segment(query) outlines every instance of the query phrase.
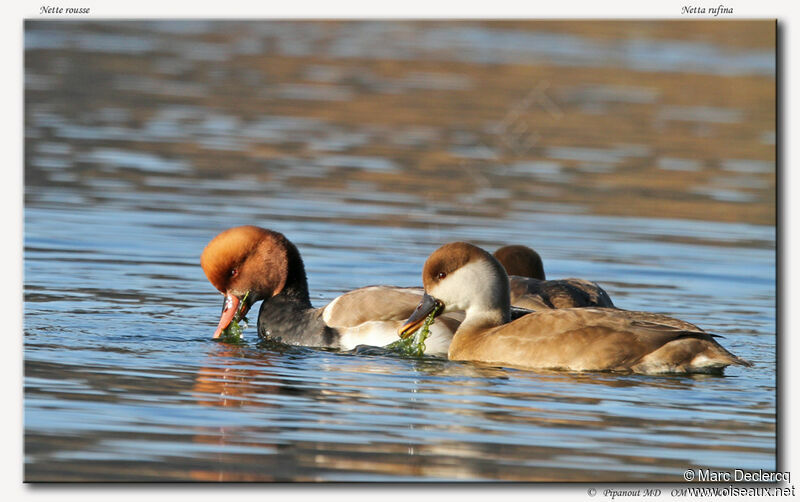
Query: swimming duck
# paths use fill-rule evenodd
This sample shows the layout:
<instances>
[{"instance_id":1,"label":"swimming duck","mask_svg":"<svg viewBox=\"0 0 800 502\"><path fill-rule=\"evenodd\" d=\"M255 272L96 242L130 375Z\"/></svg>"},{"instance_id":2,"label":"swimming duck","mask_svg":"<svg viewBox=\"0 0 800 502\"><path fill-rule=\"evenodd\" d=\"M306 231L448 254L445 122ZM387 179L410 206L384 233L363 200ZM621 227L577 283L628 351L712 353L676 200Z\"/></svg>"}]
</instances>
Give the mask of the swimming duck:
<instances>
[{"instance_id":1,"label":"swimming duck","mask_svg":"<svg viewBox=\"0 0 800 502\"><path fill-rule=\"evenodd\" d=\"M595 283L581 279L573 278L558 280L546 280L541 258L537 252L527 246L519 245L511 245L502 247L495 251L494 256L503 266L509 276L510 293L512 305L533 310L594 306L603 307L615 307L608 293Z\"/></svg>"},{"instance_id":2,"label":"swimming duck","mask_svg":"<svg viewBox=\"0 0 800 502\"><path fill-rule=\"evenodd\" d=\"M423 271L424 296L417 309L400 330L400 336L408 336L436 306L443 306L443 312L462 309L466 316L455 333L448 352L448 359L478 361L497 365L530 368L570 370L622 371L641 373L719 373L728 365L752 366L749 362L735 356L718 344L712 335L689 323L663 315L607 308L573 308L536 311L509 323L510 298L507 275L502 265L486 251L468 243L456 242L441 246L426 260Z\"/></svg>"},{"instance_id":3,"label":"swimming duck","mask_svg":"<svg viewBox=\"0 0 800 502\"><path fill-rule=\"evenodd\" d=\"M385 286L370 286L351 291L336 298L323 308L314 308L310 301L306 273L299 251L283 234L254 226L240 226L223 231L208 243L201 256L201 265L209 281L225 296L221 317L213 337L218 338L231 322L240 306L242 317L257 301L262 301L258 317L258 333L260 337L288 344L349 350L359 345L383 346L398 340L397 331L419 302L422 294L420 288L404 288ZM432 327L429 337L425 342L426 354L445 355L460 318L456 314L443 317L442 325Z\"/></svg>"}]
</instances>

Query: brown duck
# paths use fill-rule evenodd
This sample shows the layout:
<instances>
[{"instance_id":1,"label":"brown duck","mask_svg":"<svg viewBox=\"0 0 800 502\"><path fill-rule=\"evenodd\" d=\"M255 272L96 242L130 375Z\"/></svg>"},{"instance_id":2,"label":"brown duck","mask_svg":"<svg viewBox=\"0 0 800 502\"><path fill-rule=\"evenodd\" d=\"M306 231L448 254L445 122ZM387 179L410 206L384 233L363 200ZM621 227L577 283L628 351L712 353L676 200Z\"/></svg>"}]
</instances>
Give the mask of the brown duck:
<instances>
[{"instance_id":1,"label":"brown duck","mask_svg":"<svg viewBox=\"0 0 800 502\"><path fill-rule=\"evenodd\" d=\"M441 246L426 260L423 271L424 297L417 309L400 330L401 337L410 334L437 305L443 306L443 312L464 311L465 317L455 334L449 347L448 358L452 360L468 360L515 367L585 371L620 371L642 373L719 373L729 365L752 366L749 362L732 354L715 341L716 337L689 323L660 314L604 308L573 308L537 311L510 322L510 297L507 275L502 265L489 253L471 244L456 242Z\"/></svg>"},{"instance_id":2,"label":"brown duck","mask_svg":"<svg viewBox=\"0 0 800 502\"><path fill-rule=\"evenodd\" d=\"M518 307L536 310L581 307L615 307L610 297L598 284L581 279L573 278L558 280L546 280L542 261L538 253L529 247L521 245L508 245L495 251L494 256L504 267L509 277L511 304Z\"/></svg>"}]
</instances>

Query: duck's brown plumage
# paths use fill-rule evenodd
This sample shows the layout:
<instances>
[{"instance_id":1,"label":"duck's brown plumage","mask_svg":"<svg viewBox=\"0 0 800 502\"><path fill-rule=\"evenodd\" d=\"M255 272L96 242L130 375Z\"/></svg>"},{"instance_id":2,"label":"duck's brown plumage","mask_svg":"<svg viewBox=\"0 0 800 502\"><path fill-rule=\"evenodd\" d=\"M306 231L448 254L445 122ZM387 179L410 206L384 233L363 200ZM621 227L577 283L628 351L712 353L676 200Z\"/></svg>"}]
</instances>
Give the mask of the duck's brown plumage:
<instances>
[{"instance_id":1,"label":"duck's brown plumage","mask_svg":"<svg viewBox=\"0 0 800 502\"><path fill-rule=\"evenodd\" d=\"M615 307L609 295L597 284L581 279L573 278L558 280L540 280L510 275L509 280L511 299L512 304L519 307L535 310L586 307Z\"/></svg>"},{"instance_id":2,"label":"duck's brown plumage","mask_svg":"<svg viewBox=\"0 0 800 502\"><path fill-rule=\"evenodd\" d=\"M494 256L504 267L509 276L511 300L512 305L533 310L553 309L577 307L615 307L608 293L595 283L581 279L573 278L558 280L546 280L541 258L537 252L527 246L517 245L503 246L494 252Z\"/></svg>"},{"instance_id":3,"label":"duck's brown plumage","mask_svg":"<svg viewBox=\"0 0 800 502\"><path fill-rule=\"evenodd\" d=\"M424 268L423 279L426 293L444 303L446 309L453 305L466 311L466 317L458 329L449 348L448 357L454 360L470 360L515 367L571 370L630 371L642 373L673 373L720 372L728 365L751 366L748 362L728 352L711 335L690 323L659 314L604 308L571 308L534 312L507 324L500 320L508 309L508 298L501 290L505 284L503 271L498 274L493 257L481 249L466 243L451 243L440 248L430 256ZM444 277L433 275L443 262L452 265ZM470 270L462 274L459 269Z\"/></svg>"},{"instance_id":4,"label":"duck's brown plumage","mask_svg":"<svg viewBox=\"0 0 800 502\"><path fill-rule=\"evenodd\" d=\"M451 344L449 358L455 360L479 360L484 362L531 368L563 369L577 371L593 370L630 371L642 373L673 373L716 372L731 364L750 366L750 363L733 355L716 342L713 336L688 323L665 316L643 312L598 308L571 308L534 312L508 324L465 337L458 333Z\"/></svg>"},{"instance_id":5,"label":"duck's brown plumage","mask_svg":"<svg viewBox=\"0 0 800 502\"><path fill-rule=\"evenodd\" d=\"M255 297L255 302L266 296L273 296L283 289L290 274L290 261L295 263L300 259L298 250L283 234L254 226L240 226L223 231L208 243L201 256L201 266L212 285L221 292L232 291L239 292L250 291ZM298 284L305 280L304 270L302 279L296 277Z\"/></svg>"}]
</instances>

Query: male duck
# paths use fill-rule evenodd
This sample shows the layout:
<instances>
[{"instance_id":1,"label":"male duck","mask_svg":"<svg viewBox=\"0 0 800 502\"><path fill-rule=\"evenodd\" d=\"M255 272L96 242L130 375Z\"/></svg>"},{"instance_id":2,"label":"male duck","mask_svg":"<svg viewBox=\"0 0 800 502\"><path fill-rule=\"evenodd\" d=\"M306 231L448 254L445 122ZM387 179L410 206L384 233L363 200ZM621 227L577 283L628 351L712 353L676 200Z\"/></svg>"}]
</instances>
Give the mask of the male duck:
<instances>
[{"instance_id":1,"label":"male duck","mask_svg":"<svg viewBox=\"0 0 800 502\"><path fill-rule=\"evenodd\" d=\"M213 338L218 338L231 322L241 303L243 316L255 302L262 301L258 317L258 333L260 337L279 341L287 344L350 350L359 345L383 346L398 340L397 331L419 302L422 293L420 289L383 286L369 286L343 294L322 308L314 308L310 301L307 280L303 262L296 247L281 233L253 226L240 226L224 231L208 243L201 256L201 265L210 283L225 296L221 317ZM445 355L460 318L449 314L432 327L426 343L426 354Z\"/></svg>"}]
</instances>

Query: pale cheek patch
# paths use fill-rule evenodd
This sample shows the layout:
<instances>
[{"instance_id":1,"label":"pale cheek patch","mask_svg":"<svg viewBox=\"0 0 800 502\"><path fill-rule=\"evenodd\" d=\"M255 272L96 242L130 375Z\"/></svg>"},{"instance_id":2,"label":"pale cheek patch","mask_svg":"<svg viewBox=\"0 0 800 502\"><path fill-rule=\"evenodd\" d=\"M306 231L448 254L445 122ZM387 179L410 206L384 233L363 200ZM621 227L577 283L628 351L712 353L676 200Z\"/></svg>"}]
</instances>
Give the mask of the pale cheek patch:
<instances>
[{"instance_id":1,"label":"pale cheek patch","mask_svg":"<svg viewBox=\"0 0 800 502\"><path fill-rule=\"evenodd\" d=\"M491 265L483 260L470 262L458 269L442 280L428 292L432 296L444 302L446 312L456 310L462 311L467 309L471 306L491 306L499 301L496 297L499 293L496 288L508 287L506 283L500 285L496 272Z\"/></svg>"}]
</instances>

